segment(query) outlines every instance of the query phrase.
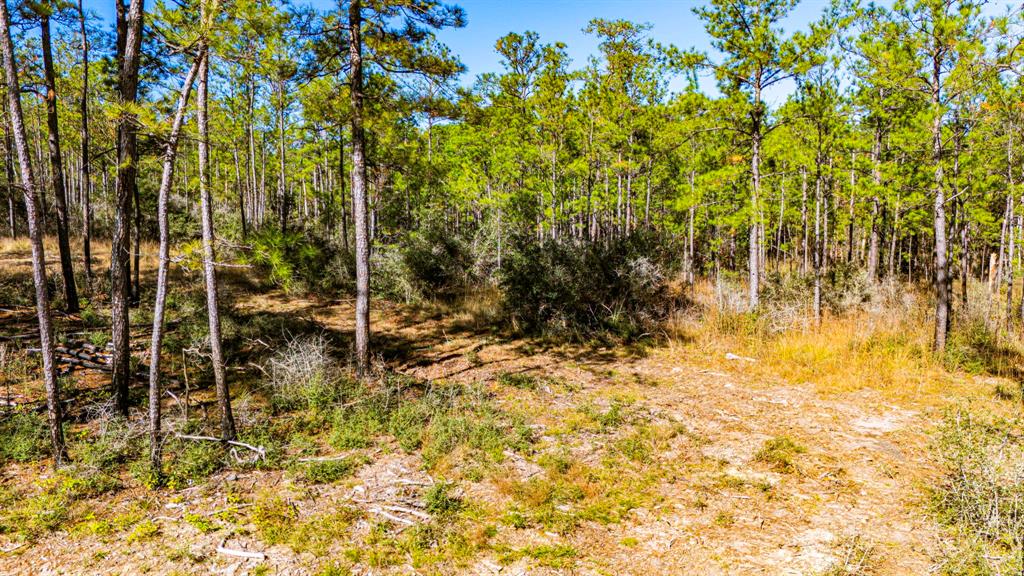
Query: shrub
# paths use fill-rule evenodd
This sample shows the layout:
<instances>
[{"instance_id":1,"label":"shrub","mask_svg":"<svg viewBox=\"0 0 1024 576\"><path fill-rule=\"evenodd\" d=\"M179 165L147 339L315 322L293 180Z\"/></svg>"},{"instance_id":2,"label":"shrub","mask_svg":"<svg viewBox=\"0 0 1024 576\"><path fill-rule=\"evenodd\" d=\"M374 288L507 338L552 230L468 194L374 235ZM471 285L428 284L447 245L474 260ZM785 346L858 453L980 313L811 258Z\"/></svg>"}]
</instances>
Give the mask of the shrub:
<instances>
[{"instance_id":1,"label":"shrub","mask_svg":"<svg viewBox=\"0 0 1024 576\"><path fill-rule=\"evenodd\" d=\"M934 447L943 465L944 471L942 479L933 492L934 509L941 520L960 530L961 556L965 553L973 566L962 573L1018 573L1021 569L1021 561L1024 550L1024 446L1018 423L996 418L982 419L962 409L946 413Z\"/></svg>"},{"instance_id":2,"label":"shrub","mask_svg":"<svg viewBox=\"0 0 1024 576\"><path fill-rule=\"evenodd\" d=\"M402 248L402 258L410 279L410 283L420 296L445 300L458 296L474 282L473 269L474 261L468 245L463 239L440 224L441 220L432 220L435 222L408 236Z\"/></svg>"},{"instance_id":3,"label":"shrub","mask_svg":"<svg viewBox=\"0 0 1024 576\"><path fill-rule=\"evenodd\" d=\"M437 517L449 517L463 508L463 502L461 498L452 494L452 485L446 482L438 482L429 488L425 495L426 510L431 514Z\"/></svg>"},{"instance_id":4,"label":"shrub","mask_svg":"<svg viewBox=\"0 0 1024 576\"><path fill-rule=\"evenodd\" d=\"M168 467L168 485L173 489L178 489L189 486L208 477L223 468L225 464L225 452L223 446L216 442L177 440L170 443L170 450L171 458Z\"/></svg>"},{"instance_id":5,"label":"shrub","mask_svg":"<svg viewBox=\"0 0 1024 576\"><path fill-rule=\"evenodd\" d=\"M40 458L48 451L48 439L47 424L44 417L33 412L17 411L0 417L0 463L6 460L24 462Z\"/></svg>"},{"instance_id":6,"label":"shrub","mask_svg":"<svg viewBox=\"0 0 1024 576\"><path fill-rule=\"evenodd\" d=\"M339 400L343 392L342 369L330 355L326 337L322 334L314 336L303 336L289 340L269 361L269 376L266 382L269 388L273 405L281 409L307 408L317 410L326 408Z\"/></svg>"},{"instance_id":7,"label":"shrub","mask_svg":"<svg viewBox=\"0 0 1024 576\"><path fill-rule=\"evenodd\" d=\"M580 338L608 332L630 340L654 329L682 303L682 297L670 288L668 278L673 258L669 241L654 234L637 233L630 236L603 242L581 244L572 242L552 241L538 242L534 239L521 237L514 241L503 269L500 283L504 292L506 313L519 328L529 333L549 333Z\"/></svg>"},{"instance_id":8,"label":"shrub","mask_svg":"<svg viewBox=\"0 0 1024 576\"><path fill-rule=\"evenodd\" d=\"M291 292L300 292L312 290L348 290L352 288L354 277L354 260L350 253L336 248L331 242L304 234L299 231L282 232L276 229L269 228L260 231L251 237L251 249L245 260L264 271L272 283Z\"/></svg>"}]
</instances>

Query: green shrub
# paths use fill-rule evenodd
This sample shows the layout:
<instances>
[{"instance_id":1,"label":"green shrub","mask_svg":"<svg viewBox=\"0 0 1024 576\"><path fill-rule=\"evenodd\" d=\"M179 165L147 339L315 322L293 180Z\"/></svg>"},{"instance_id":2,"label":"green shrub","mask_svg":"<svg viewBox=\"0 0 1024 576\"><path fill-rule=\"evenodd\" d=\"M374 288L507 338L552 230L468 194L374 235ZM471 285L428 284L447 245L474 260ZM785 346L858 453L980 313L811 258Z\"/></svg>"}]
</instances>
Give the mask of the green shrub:
<instances>
[{"instance_id":1,"label":"green shrub","mask_svg":"<svg viewBox=\"0 0 1024 576\"><path fill-rule=\"evenodd\" d=\"M532 236L519 238L513 242L503 268L500 284L504 294L505 311L516 326L528 333L546 333L579 338L603 334L611 334L628 339L638 338L657 328L682 302L681 296L669 287L669 274L675 261L669 240L653 234L637 233L630 236L599 243L575 243L567 241L536 241Z\"/></svg>"},{"instance_id":2,"label":"green shrub","mask_svg":"<svg viewBox=\"0 0 1024 576\"><path fill-rule=\"evenodd\" d=\"M459 295L476 281L473 275L473 258L466 242L438 220L433 220L420 230L412 233L407 237L402 249L402 258L410 279L410 283L420 295L432 299L451 299Z\"/></svg>"},{"instance_id":3,"label":"green shrub","mask_svg":"<svg viewBox=\"0 0 1024 576\"><path fill-rule=\"evenodd\" d=\"M49 447L47 422L43 416L32 412L19 410L11 413L0 415L0 463L6 460L25 462L40 458L47 454Z\"/></svg>"},{"instance_id":4,"label":"green shrub","mask_svg":"<svg viewBox=\"0 0 1024 576\"><path fill-rule=\"evenodd\" d=\"M168 485L173 489L178 489L192 485L208 477L223 468L226 462L224 448L219 442L176 440L170 443L168 451L171 456L167 469Z\"/></svg>"},{"instance_id":5,"label":"green shrub","mask_svg":"<svg viewBox=\"0 0 1024 576\"><path fill-rule=\"evenodd\" d=\"M463 507L463 502L461 498L452 494L452 484L445 482L438 482L429 488L425 495L426 510L431 514L437 517L448 517L460 511Z\"/></svg>"},{"instance_id":6,"label":"green shrub","mask_svg":"<svg viewBox=\"0 0 1024 576\"><path fill-rule=\"evenodd\" d=\"M351 253L338 249L331 242L305 234L296 230L285 232L272 228L265 228L250 237L252 251L248 252L247 261L265 272L272 283L290 292L300 292L313 290L350 291L354 283L354 259Z\"/></svg>"}]
</instances>

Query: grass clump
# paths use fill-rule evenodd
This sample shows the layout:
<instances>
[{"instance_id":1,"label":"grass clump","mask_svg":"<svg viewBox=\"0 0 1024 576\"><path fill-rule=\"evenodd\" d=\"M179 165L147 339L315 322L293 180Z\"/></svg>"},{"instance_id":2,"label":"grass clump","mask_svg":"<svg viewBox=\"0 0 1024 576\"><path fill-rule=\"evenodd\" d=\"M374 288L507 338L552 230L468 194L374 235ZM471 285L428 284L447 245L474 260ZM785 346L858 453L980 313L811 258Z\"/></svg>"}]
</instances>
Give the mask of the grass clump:
<instances>
[{"instance_id":1,"label":"grass clump","mask_svg":"<svg viewBox=\"0 0 1024 576\"><path fill-rule=\"evenodd\" d=\"M797 467L794 461L795 456L806 452L806 448L797 443L787 436L777 436L766 441L755 455L754 460L768 465L777 471L785 473L795 472Z\"/></svg>"},{"instance_id":2,"label":"grass clump","mask_svg":"<svg viewBox=\"0 0 1024 576\"><path fill-rule=\"evenodd\" d=\"M536 561L539 566L557 569L571 568L575 563L578 553L574 547L558 544L556 545L544 545L532 546L516 549L505 550L499 557L500 562L504 564L510 564L522 558L530 558Z\"/></svg>"},{"instance_id":3,"label":"grass clump","mask_svg":"<svg viewBox=\"0 0 1024 576\"><path fill-rule=\"evenodd\" d=\"M305 482L312 484L329 484L350 476L369 460L364 457L353 456L334 460L313 461L300 464L298 468L300 476Z\"/></svg>"}]
</instances>

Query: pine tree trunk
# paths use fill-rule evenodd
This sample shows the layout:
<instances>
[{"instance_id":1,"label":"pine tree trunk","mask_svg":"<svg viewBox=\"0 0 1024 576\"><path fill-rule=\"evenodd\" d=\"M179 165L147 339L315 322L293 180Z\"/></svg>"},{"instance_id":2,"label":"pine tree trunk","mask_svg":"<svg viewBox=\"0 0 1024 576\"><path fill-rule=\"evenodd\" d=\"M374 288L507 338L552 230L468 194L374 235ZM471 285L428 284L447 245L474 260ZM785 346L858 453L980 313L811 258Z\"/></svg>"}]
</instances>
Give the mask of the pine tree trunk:
<instances>
[{"instance_id":1,"label":"pine tree trunk","mask_svg":"<svg viewBox=\"0 0 1024 576\"><path fill-rule=\"evenodd\" d=\"M52 54L50 27L49 6L42 6L40 15L41 29L41 41L46 89L46 112L48 136L48 148L57 218L57 235L66 309L73 313L80 310L73 268L69 236L69 218L62 157L60 143L55 73Z\"/></svg>"},{"instance_id":2,"label":"pine tree trunk","mask_svg":"<svg viewBox=\"0 0 1024 576\"><path fill-rule=\"evenodd\" d=\"M287 189L286 168L285 115L285 97L284 92L285 88L283 79L278 81L279 100L278 121L279 155L279 179L278 183L279 219L279 226L282 233L287 230L289 214L289 194Z\"/></svg>"},{"instance_id":3,"label":"pine tree trunk","mask_svg":"<svg viewBox=\"0 0 1024 576\"><path fill-rule=\"evenodd\" d=\"M230 393L226 379L222 344L216 274L216 265L214 245L214 228L210 174L208 110L209 51L204 42L198 74L197 103L197 120L199 136L199 157L198 162L202 217L202 236L205 286L206 292L211 360L220 416L221 438L225 440L235 439L236 432L230 404ZM202 5L205 19L206 0Z\"/></svg>"},{"instance_id":4,"label":"pine tree trunk","mask_svg":"<svg viewBox=\"0 0 1024 576\"><path fill-rule=\"evenodd\" d=\"M143 18L143 0L131 0L127 8L122 0L117 0L118 89L120 101L124 106L117 120L117 177L115 185L114 224L111 247L111 300L113 353L112 358L112 381L115 409L121 415L128 416L128 399L130 380L129 316L130 284L130 248L129 234L134 185L136 181L138 159L136 118L128 105L136 102Z\"/></svg>"},{"instance_id":5,"label":"pine tree trunk","mask_svg":"<svg viewBox=\"0 0 1024 576\"><path fill-rule=\"evenodd\" d=\"M49 429L55 467L61 467L67 458L62 426L62 410L60 402L60 383L57 377L53 345L53 330L50 315L49 297L46 284L45 256L36 182L32 168L20 98L20 86L15 58L15 50L10 33L10 19L6 2L0 2L0 51L2 51L4 72L7 88L7 103L11 130L15 143L21 175L21 182L26 209L32 255L33 275L43 368L44 382L46 392Z\"/></svg>"},{"instance_id":6,"label":"pine tree trunk","mask_svg":"<svg viewBox=\"0 0 1024 576\"><path fill-rule=\"evenodd\" d=\"M78 5L80 20L80 32L82 44L82 84L80 100L81 134L81 168L82 226L84 267L86 290L87 294L91 293L93 281L91 250L92 218L91 194L90 141L88 100L89 88L89 49L83 0L79 0Z\"/></svg>"},{"instance_id":7,"label":"pine tree trunk","mask_svg":"<svg viewBox=\"0 0 1024 576\"><path fill-rule=\"evenodd\" d=\"M161 403L160 368L165 306L167 290L167 276L169 264L169 248L168 199L173 182L176 155L185 113L191 90L196 77L203 54L199 54L182 83L175 114L163 157L163 165L157 204L157 215L159 230L159 254L155 300L154 304L149 372L150 464L155 479L159 481L162 475Z\"/></svg>"},{"instance_id":8,"label":"pine tree trunk","mask_svg":"<svg viewBox=\"0 0 1024 576\"><path fill-rule=\"evenodd\" d=\"M356 278L355 347L357 371L362 376L369 376L369 273L370 244L368 226L366 175L364 152L363 101L362 33L361 0L351 0L349 7L349 40L352 156L352 188L355 234Z\"/></svg>"}]
</instances>

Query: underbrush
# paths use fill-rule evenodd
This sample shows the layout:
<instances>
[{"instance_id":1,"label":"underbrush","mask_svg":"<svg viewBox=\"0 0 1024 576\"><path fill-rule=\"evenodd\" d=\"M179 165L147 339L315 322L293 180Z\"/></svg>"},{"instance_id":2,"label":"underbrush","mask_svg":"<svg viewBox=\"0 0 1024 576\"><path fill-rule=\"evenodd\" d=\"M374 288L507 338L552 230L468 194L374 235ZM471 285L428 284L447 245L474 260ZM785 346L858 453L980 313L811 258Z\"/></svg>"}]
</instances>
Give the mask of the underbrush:
<instances>
[{"instance_id":1,"label":"underbrush","mask_svg":"<svg viewBox=\"0 0 1024 576\"><path fill-rule=\"evenodd\" d=\"M1020 421L994 417L981 417L962 408L947 412L933 447L943 466L944 472L941 480L932 493L933 510L955 535L955 547L943 566L944 574L979 575L1021 573L1024 568L1024 446Z\"/></svg>"},{"instance_id":2,"label":"underbrush","mask_svg":"<svg viewBox=\"0 0 1024 576\"><path fill-rule=\"evenodd\" d=\"M703 357L706 361L720 363L726 358L725 368L765 379L812 385L820 391L839 392L872 389L899 396L940 402L953 388L967 385L964 374L990 376L1020 380L1024 373L1024 348L1017 336L998 329L996 323L985 316L987 295L972 297L965 312L959 305L947 341L947 350L941 355L932 351L933 327L931 304L911 287L901 286L903 293L884 282L872 289L884 295L841 313L826 313L816 328L805 315L794 316L801 320L781 322L770 310L773 302L763 301L762 309L754 312L719 307L721 286L701 282L693 289L695 305L674 318L668 329L673 336L668 345L673 354Z\"/></svg>"},{"instance_id":3,"label":"underbrush","mask_svg":"<svg viewBox=\"0 0 1024 576\"><path fill-rule=\"evenodd\" d=\"M626 339L634 339L653 333L683 302L683 295L670 281L675 260L671 242L654 234L638 234L598 243L577 244L567 241L536 241L533 237L517 239L512 245L500 274L500 285L504 293L506 313L516 327L529 334L548 334L580 340L607 334Z\"/></svg>"}]
</instances>

